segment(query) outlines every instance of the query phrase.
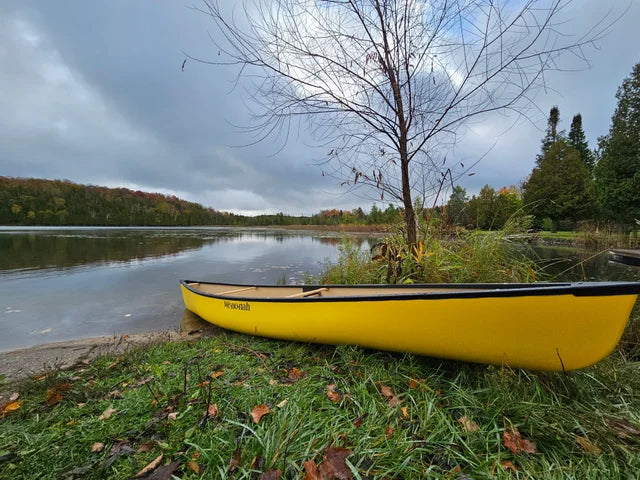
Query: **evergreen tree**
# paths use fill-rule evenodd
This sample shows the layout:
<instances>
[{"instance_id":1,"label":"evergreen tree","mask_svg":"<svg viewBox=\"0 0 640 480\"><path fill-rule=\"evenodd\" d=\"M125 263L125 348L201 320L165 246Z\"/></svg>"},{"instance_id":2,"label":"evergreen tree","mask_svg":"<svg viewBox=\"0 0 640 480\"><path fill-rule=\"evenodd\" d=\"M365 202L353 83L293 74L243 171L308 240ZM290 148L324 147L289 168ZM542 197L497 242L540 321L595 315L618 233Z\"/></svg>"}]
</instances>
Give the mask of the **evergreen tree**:
<instances>
[{"instance_id":1,"label":"evergreen tree","mask_svg":"<svg viewBox=\"0 0 640 480\"><path fill-rule=\"evenodd\" d=\"M566 220L574 223L580 220L594 217L596 210L595 197L592 176L582 161L578 152L564 139L559 139L551 145L549 149L532 172L529 178L525 183L523 197L525 204L531 213L535 215L539 224L543 218L548 217L555 223Z\"/></svg>"},{"instance_id":2,"label":"evergreen tree","mask_svg":"<svg viewBox=\"0 0 640 480\"><path fill-rule=\"evenodd\" d=\"M606 213L621 224L633 225L635 220L640 218L640 63L634 66L630 77L625 79L616 94L618 104L612 119L610 130L606 136L599 139L599 145L601 157L594 171L599 199Z\"/></svg>"},{"instance_id":3,"label":"evergreen tree","mask_svg":"<svg viewBox=\"0 0 640 480\"><path fill-rule=\"evenodd\" d=\"M469 221L469 215L467 207L468 198L465 189L460 186L455 186L451 194L445 210L446 218L449 223L459 225L466 226Z\"/></svg>"},{"instance_id":4,"label":"evergreen tree","mask_svg":"<svg viewBox=\"0 0 640 480\"><path fill-rule=\"evenodd\" d=\"M562 132L558 132L558 126L560 118L559 110L557 106L553 106L550 110L548 121L547 128L545 136L542 141L541 149L541 153L542 154L538 155L537 162L539 163L554 142L555 142L562 136Z\"/></svg>"},{"instance_id":5,"label":"evergreen tree","mask_svg":"<svg viewBox=\"0 0 640 480\"><path fill-rule=\"evenodd\" d=\"M569 144L579 153L583 162L590 172L592 171L595 165L593 152L589 148L582 125L582 119L581 114L578 113L573 117L570 130L568 137Z\"/></svg>"}]
</instances>

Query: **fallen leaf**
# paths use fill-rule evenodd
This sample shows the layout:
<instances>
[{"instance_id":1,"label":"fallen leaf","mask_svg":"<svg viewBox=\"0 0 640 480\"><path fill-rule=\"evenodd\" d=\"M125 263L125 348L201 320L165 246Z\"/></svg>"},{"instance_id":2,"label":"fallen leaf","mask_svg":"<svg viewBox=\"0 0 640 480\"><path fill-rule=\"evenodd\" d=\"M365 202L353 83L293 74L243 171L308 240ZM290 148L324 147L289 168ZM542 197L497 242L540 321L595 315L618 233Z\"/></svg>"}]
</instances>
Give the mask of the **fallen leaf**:
<instances>
[{"instance_id":1,"label":"fallen leaf","mask_svg":"<svg viewBox=\"0 0 640 480\"><path fill-rule=\"evenodd\" d=\"M52 406L53 406L57 404L62 400L62 396L60 392L54 388L51 388L47 390L46 395L46 401L47 405Z\"/></svg>"},{"instance_id":2,"label":"fallen leaf","mask_svg":"<svg viewBox=\"0 0 640 480\"><path fill-rule=\"evenodd\" d=\"M280 469L274 469L266 471L265 471L260 478L262 480L277 480L281 478L282 473Z\"/></svg>"},{"instance_id":3,"label":"fallen leaf","mask_svg":"<svg viewBox=\"0 0 640 480\"><path fill-rule=\"evenodd\" d=\"M47 377L45 376L47 375L42 374L44 375L36 375L29 377L33 380L36 381L40 381Z\"/></svg>"},{"instance_id":4,"label":"fallen leaf","mask_svg":"<svg viewBox=\"0 0 640 480\"><path fill-rule=\"evenodd\" d=\"M401 408L402 414L404 418L409 418L408 409L406 406Z\"/></svg>"},{"instance_id":5,"label":"fallen leaf","mask_svg":"<svg viewBox=\"0 0 640 480\"><path fill-rule=\"evenodd\" d=\"M418 387L419 385L419 384L416 380L412 379L410 379L409 382L409 387L410 389L414 389Z\"/></svg>"},{"instance_id":6,"label":"fallen leaf","mask_svg":"<svg viewBox=\"0 0 640 480\"><path fill-rule=\"evenodd\" d=\"M145 475L153 470L158 467L164 456L164 453L161 453L160 455L148 464L141 470L136 474L137 478L141 477Z\"/></svg>"},{"instance_id":7,"label":"fallen leaf","mask_svg":"<svg viewBox=\"0 0 640 480\"><path fill-rule=\"evenodd\" d=\"M514 454L518 454L521 452L533 454L537 452L536 443L523 438L517 428L513 425L512 429L507 429L503 434L503 445L507 448Z\"/></svg>"},{"instance_id":8,"label":"fallen leaf","mask_svg":"<svg viewBox=\"0 0 640 480\"><path fill-rule=\"evenodd\" d=\"M163 361L163 364L166 365L170 365L173 363L169 361Z\"/></svg>"},{"instance_id":9,"label":"fallen leaf","mask_svg":"<svg viewBox=\"0 0 640 480\"><path fill-rule=\"evenodd\" d=\"M148 480L170 480L174 478L173 473L180 467L181 463L178 459L178 461L174 461L166 465L160 466L155 469L152 473L145 477Z\"/></svg>"},{"instance_id":10,"label":"fallen leaf","mask_svg":"<svg viewBox=\"0 0 640 480\"><path fill-rule=\"evenodd\" d=\"M110 452L112 454L120 455L120 454L124 455L128 455L134 453L134 450L130 446L129 440L119 440L111 447Z\"/></svg>"},{"instance_id":11,"label":"fallen leaf","mask_svg":"<svg viewBox=\"0 0 640 480\"><path fill-rule=\"evenodd\" d=\"M354 426L355 427L357 428L361 426L363 422L364 418L364 416L359 416L352 422Z\"/></svg>"},{"instance_id":12,"label":"fallen leaf","mask_svg":"<svg viewBox=\"0 0 640 480\"><path fill-rule=\"evenodd\" d=\"M501 463L502 468L506 471L506 470L510 470L515 473L517 473L517 468L513 463L512 461L508 460L503 460Z\"/></svg>"},{"instance_id":13,"label":"fallen leaf","mask_svg":"<svg viewBox=\"0 0 640 480\"><path fill-rule=\"evenodd\" d=\"M204 381L200 383L195 384L197 385L195 386L200 387L208 386L210 383L210 381Z\"/></svg>"},{"instance_id":14,"label":"fallen leaf","mask_svg":"<svg viewBox=\"0 0 640 480\"><path fill-rule=\"evenodd\" d=\"M464 430L467 432L474 432L478 431L479 427L475 422L465 415L458 419L458 422L462 425Z\"/></svg>"},{"instance_id":15,"label":"fallen leaf","mask_svg":"<svg viewBox=\"0 0 640 480\"><path fill-rule=\"evenodd\" d=\"M598 445L591 441L587 438L582 436L575 436L578 443L583 449L587 453L591 454L598 455L602 454L602 449Z\"/></svg>"},{"instance_id":16,"label":"fallen leaf","mask_svg":"<svg viewBox=\"0 0 640 480\"><path fill-rule=\"evenodd\" d=\"M289 383L294 383L304 376L306 375L306 373L302 371L301 371L295 367L294 367L288 372L288 376L287 379Z\"/></svg>"},{"instance_id":17,"label":"fallen leaf","mask_svg":"<svg viewBox=\"0 0 640 480\"><path fill-rule=\"evenodd\" d=\"M200 472L200 467L197 462L193 461L189 461L187 464L187 467L192 471L197 474L201 473Z\"/></svg>"},{"instance_id":18,"label":"fallen leaf","mask_svg":"<svg viewBox=\"0 0 640 480\"><path fill-rule=\"evenodd\" d=\"M605 418L605 422L614 432L617 437L624 440L630 440L634 437L640 436L640 429L629 421L625 419L620 419L609 417Z\"/></svg>"},{"instance_id":19,"label":"fallen leaf","mask_svg":"<svg viewBox=\"0 0 640 480\"><path fill-rule=\"evenodd\" d=\"M380 391L383 396L387 399L389 406L394 407L398 406L401 402L401 401L392 391L389 387L380 383Z\"/></svg>"},{"instance_id":20,"label":"fallen leaf","mask_svg":"<svg viewBox=\"0 0 640 480\"><path fill-rule=\"evenodd\" d=\"M167 416L168 419L171 420L175 421L177 419L178 413L176 412L171 412L173 413L169 413Z\"/></svg>"},{"instance_id":21,"label":"fallen leaf","mask_svg":"<svg viewBox=\"0 0 640 480\"><path fill-rule=\"evenodd\" d=\"M392 437L395 430L395 429L387 425L385 429L385 435L387 439L391 438Z\"/></svg>"},{"instance_id":22,"label":"fallen leaf","mask_svg":"<svg viewBox=\"0 0 640 480\"><path fill-rule=\"evenodd\" d=\"M276 405L277 408L282 408L288 403L288 399L285 399Z\"/></svg>"},{"instance_id":23,"label":"fallen leaf","mask_svg":"<svg viewBox=\"0 0 640 480\"><path fill-rule=\"evenodd\" d=\"M239 447L234 451L229 463L229 472L234 472L240 464L241 458L241 451Z\"/></svg>"},{"instance_id":24,"label":"fallen leaf","mask_svg":"<svg viewBox=\"0 0 640 480\"><path fill-rule=\"evenodd\" d=\"M154 447L154 442L152 441L148 441L140 446L136 451L136 453L140 453L152 451Z\"/></svg>"},{"instance_id":25,"label":"fallen leaf","mask_svg":"<svg viewBox=\"0 0 640 480\"><path fill-rule=\"evenodd\" d=\"M112 408L108 408L99 416L99 420L105 420L111 417L113 413L117 412L115 411L117 410Z\"/></svg>"},{"instance_id":26,"label":"fallen leaf","mask_svg":"<svg viewBox=\"0 0 640 480\"><path fill-rule=\"evenodd\" d=\"M321 475L316 463L312 460L304 462L305 475L304 480L325 480Z\"/></svg>"},{"instance_id":27,"label":"fallen leaf","mask_svg":"<svg viewBox=\"0 0 640 480\"><path fill-rule=\"evenodd\" d=\"M48 389L46 393L46 403L50 406L54 406L62 400L62 393L67 391L71 389L72 385L68 382L64 382L56 385Z\"/></svg>"},{"instance_id":28,"label":"fallen leaf","mask_svg":"<svg viewBox=\"0 0 640 480\"><path fill-rule=\"evenodd\" d=\"M9 397L9 402L13 402L17 400L19 400L18 399L20 395L18 392L13 392Z\"/></svg>"},{"instance_id":29,"label":"fallen leaf","mask_svg":"<svg viewBox=\"0 0 640 480\"><path fill-rule=\"evenodd\" d=\"M269 381L269 385L277 385L278 383L278 381L274 379L270 379Z\"/></svg>"},{"instance_id":30,"label":"fallen leaf","mask_svg":"<svg viewBox=\"0 0 640 480\"><path fill-rule=\"evenodd\" d=\"M252 409L252 410L250 414L252 418L254 423L259 423L259 422L263 416L271 412L270 408L266 405L265 404L261 404L256 406Z\"/></svg>"},{"instance_id":31,"label":"fallen leaf","mask_svg":"<svg viewBox=\"0 0 640 480\"><path fill-rule=\"evenodd\" d=\"M221 377L224 373L224 371L216 371L210 374L211 378L215 379Z\"/></svg>"},{"instance_id":32,"label":"fallen leaf","mask_svg":"<svg viewBox=\"0 0 640 480\"><path fill-rule=\"evenodd\" d=\"M327 396L331 401L335 403L339 402L342 398L342 396L337 390L337 388L335 384L329 384L327 387Z\"/></svg>"},{"instance_id":33,"label":"fallen leaf","mask_svg":"<svg viewBox=\"0 0 640 480\"><path fill-rule=\"evenodd\" d=\"M345 460L352 452L348 449L341 447L329 447L326 452L322 463L320 469L321 474L328 479L345 480L349 480L353 479L351 471L346 464Z\"/></svg>"},{"instance_id":34,"label":"fallen leaf","mask_svg":"<svg viewBox=\"0 0 640 480\"><path fill-rule=\"evenodd\" d=\"M20 401L11 401L0 405L0 411L2 415L2 417L4 417L10 413L19 409L21 404L22 404L22 400L18 400Z\"/></svg>"},{"instance_id":35,"label":"fallen leaf","mask_svg":"<svg viewBox=\"0 0 640 480\"><path fill-rule=\"evenodd\" d=\"M207 410L204 415L208 417L208 418L212 418L217 416L219 411L218 410L217 404L209 404Z\"/></svg>"},{"instance_id":36,"label":"fallen leaf","mask_svg":"<svg viewBox=\"0 0 640 480\"><path fill-rule=\"evenodd\" d=\"M104 443L100 442L94 442L96 443L92 444L91 449L90 449L92 453L97 453L102 452L105 446Z\"/></svg>"},{"instance_id":37,"label":"fallen leaf","mask_svg":"<svg viewBox=\"0 0 640 480\"><path fill-rule=\"evenodd\" d=\"M120 361L120 359L119 357L107 367L110 369L111 369L118 365Z\"/></svg>"}]
</instances>

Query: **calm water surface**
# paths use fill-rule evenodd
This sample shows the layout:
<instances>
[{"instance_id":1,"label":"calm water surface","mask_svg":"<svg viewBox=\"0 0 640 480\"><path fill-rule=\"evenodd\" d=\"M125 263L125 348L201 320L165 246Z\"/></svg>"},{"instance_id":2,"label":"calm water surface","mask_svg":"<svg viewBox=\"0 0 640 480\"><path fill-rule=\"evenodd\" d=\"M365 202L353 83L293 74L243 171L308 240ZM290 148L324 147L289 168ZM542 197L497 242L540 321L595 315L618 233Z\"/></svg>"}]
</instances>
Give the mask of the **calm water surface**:
<instances>
[{"instance_id":1,"label":"calm water surface","mask_svg":"<svg viewBox=\"0 0 640 480\"><path fill-rule=\"evenodd\" d=\"M339 234L312 233L262 229L216 228L15 228L0 227L0 351L67 339L178 328L184 308L178 285L178 279L211 280L225 282L275 283L285 278L288 284L303 283L305 275L318 273L325 259L336 259Z\"/></svg>"},{"instance_id":2,"label":"calm water surface","mask_svg":"<svg viewBox=\"0 0 640 480\"><path fill-rule=\"evenodd\" d=\"M178 285L178 279L186 279L250 283L275 283L285 278L288 284L302 283L306 274L318 274L324 260L336 260L339 234L261 229L214 227L206 228L0 228L0 351L74 338L173 329L179 326L184 309ZM543 265L552 280L640 280L640 269L609 262L607 253L597 255L559 247L527 248L527 253ZM375 240L360 238L364 248Z\"/></svg>"}]
</instances>

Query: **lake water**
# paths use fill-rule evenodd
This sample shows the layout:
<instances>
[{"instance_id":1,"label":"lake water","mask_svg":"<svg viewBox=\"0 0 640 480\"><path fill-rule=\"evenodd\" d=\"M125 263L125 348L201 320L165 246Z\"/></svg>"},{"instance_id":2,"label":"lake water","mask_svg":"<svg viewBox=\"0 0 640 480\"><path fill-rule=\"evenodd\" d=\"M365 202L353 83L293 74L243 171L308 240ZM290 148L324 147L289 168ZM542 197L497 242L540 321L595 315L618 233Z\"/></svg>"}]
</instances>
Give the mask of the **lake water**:
<instances>
[{"instance_id":1,"label":"lake water","mask_svg":"<svg viewBox=\"0 0 640 480\"><path fill-rule=\"evenodd\" d=\"M206 228L0 228L0 351L56 341L93 336L113 335L178 328L184 309L178 285L179 279L250 283L275 283L285 279L288 284L303 283L306 274L318 274L324 261L336 259L340 234L264 229L214 227ZM608 262L607 254L595 255L557 247L536 247L527 253L543 263L556 280L640 280L640 269ZM364 248L376 240L358 238ZM583 259L582 267L566 270Z\"/></svg>"}]
</instances>

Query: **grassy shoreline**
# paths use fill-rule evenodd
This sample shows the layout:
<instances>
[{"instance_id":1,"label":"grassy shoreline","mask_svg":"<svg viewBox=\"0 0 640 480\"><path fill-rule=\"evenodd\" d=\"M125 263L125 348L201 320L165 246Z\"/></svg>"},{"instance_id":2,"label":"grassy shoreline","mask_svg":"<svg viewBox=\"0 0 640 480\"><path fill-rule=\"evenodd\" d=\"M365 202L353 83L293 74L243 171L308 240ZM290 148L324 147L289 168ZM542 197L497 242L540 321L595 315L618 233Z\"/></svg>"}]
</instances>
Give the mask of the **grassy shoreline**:
<instances>
[{"instance_id":1,"label":"grassy shoreline","mask_svg":"<svg viewBox=\"0 0 640 480\"><path fill-rule=\"evenodd\" d=\"M140 347L116 356L107 356L11 385L21 403L0 420L0 478L130 478L160 456L157 475L172 471L177 478L261 478L266 471L281 470L281 478L304 478L306 461L322 464L331 445L351 451L343 465L356 479L471 478L632 478L640 467L640 357L632 329L640 320L638 305L621 347L598 365L569 374L540 373L369 350L356 347L308 345L264 339L223 331L213 337L178 343L170 342ZM511 449L504 436L517 428L524 442L535 442L535 453ZM267 405L270 412L255 423L250 413L258 405Z\"/></svg>"}]
</instances>

